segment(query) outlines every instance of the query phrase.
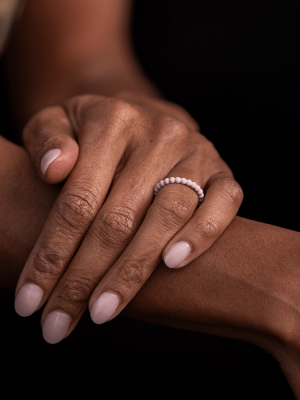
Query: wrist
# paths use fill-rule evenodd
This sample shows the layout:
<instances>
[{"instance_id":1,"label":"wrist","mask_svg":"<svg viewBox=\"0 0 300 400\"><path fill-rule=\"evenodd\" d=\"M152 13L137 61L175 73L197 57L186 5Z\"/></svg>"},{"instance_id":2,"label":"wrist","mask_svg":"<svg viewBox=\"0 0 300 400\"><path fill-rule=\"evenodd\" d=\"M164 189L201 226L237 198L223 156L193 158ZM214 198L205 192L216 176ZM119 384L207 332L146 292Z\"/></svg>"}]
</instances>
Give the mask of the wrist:
<instances>
[{"instance_id":1,"label":"wrist","mask_svg":"<svg viewBox=\"0 0 300 400\"><path fill-rule=\"evenodd\" d=\"M110 97L114 97L119 93L125 91L133 92L152 97L161 97L159 90L150 80L143 71L138 61L133 54L130 47L125 51L120 47L119 51L115 54L111 54L107 57L104 55L101 59L97 58L93 59L86 59L81 63L74 67L73 77L73 82L69 86L69 97L82 94L97 94Z\"/></svg>"},{"instance_id":2,"label":"wrist","mask_svg":"<svg viewBox=\"0 0 300 400\"><path fill-rule=\"evenodd\" d=\"M74 65L66 70L58 70L55 74L51 74L51 78L44 79L38 84L34 85L19 93L18 100L21 95L22 99L16 104L12 104L14 117L15 117L17 131L21 131L26 122L37 112L43 108L50 106L62 104L66 100L74 96L85 94L96 94L109 97L115 97L119 93L124 91L137 93L151 97L160 97L159 90L150 81L143 72L138 65L130 65L124 61L111 59L105 60L104 56L102 60L86 60Z\"/></svg>"}]
</instances>

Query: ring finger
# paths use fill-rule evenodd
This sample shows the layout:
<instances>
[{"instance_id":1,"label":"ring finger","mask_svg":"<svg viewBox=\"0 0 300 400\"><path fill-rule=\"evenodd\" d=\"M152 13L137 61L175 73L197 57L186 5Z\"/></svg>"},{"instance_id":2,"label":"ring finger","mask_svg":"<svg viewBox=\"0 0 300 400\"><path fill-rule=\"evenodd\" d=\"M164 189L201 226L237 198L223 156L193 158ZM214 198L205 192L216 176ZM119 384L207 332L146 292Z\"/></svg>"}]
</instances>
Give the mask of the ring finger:
<instances>
[{"instance_id":1,"label":"ring finger","mask_svg":"<svg viewBox=\"0 0 300 400\"><path fill-rule=\"evenodd\" d=\"M213 214L212 220L216 221L212 235L200 237L196 235L194 239L189 241L192 245L185 256L189 256L189 261L191 261L208 248L221 234L234 217L240 204L235 197L235 202L229 201L230 196L219 196L216 187L220 188L229 181L235 182L233 178L224 171L223 175L219 173L207 191L207 198L198 210L194 213L197 202L197 197L194 192L184 185L169 185L163 188L149 209L142 225L133 239L117 261L105 275L91 296L89 306L92 320L96 323L100 324L110 320L119 314L134 296L150 276L161 260L162 249L176 236L181 236L186 239L194 238L193 227L204 225L209 213ZM181 177L185 170L183 162L170 173ZM196 181L203 182L203 177L199 176Z\"/></svg>"},{"instance_id":2,"label":"ring finger","mask_svg":"<svg viewBox=\"0 0 300 400\"><path fill-rule=\"evenodd\" d=\"M118 294L115 300L121 298L122 291L123 308L148 278L161 260L161 253L164 247L168 242L186 223L191 218L198 203L198 195L192 190L182 185L170 185L168 189L158 195L153 204L150 206L153 196L153 188L157 180L153 173L151 183L151 173L145 168L135 168L128 162L121 175L115 179L107 199L90 228L80 248L54 290L45 307L42 317L43 334L46 341L56 343L69 335L75 327L86 308L89 298L100 281L101 288L108 281L114 286L109 289L111 294L114 287ZM190 169L185 167L186 162L181 162L171 173L190 174ZM189 176L196 181L200 181L199 172L196 172L197 176ZM145 165L149 165L147 158L144 158ZM156 174L161 174L165 166ZM136 163L132 157L131 162ZM106 312L110 311L107 306ZM132 176L134 170L136 175ZM194 170L199 171L200 167Z\"/></svg>"}]
</instances>

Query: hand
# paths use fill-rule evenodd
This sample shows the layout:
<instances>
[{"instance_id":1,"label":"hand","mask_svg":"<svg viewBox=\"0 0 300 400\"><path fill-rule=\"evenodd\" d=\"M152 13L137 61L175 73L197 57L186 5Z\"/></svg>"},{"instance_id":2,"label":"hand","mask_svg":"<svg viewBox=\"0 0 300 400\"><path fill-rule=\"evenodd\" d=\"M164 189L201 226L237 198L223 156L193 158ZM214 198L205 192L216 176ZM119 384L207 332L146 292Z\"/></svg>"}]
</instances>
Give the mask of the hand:
<instances>
[{"instance_id":1,"label":"hand","mask_svg":"<svg viewBox=\"0 0 300 400\"><path fill-rule=\"evenodd\" d=\"M188 268L183 268L175 273L161 262L146 283L123 311L124 315L154 323L243 340L256 344L272 354L279 363L298 399L300 399L300 387L298 378L300 373L299 308L299 253L300 233L250 220L236 217L216 243L200 257L189 264ZM1 186L0 207L0 281L2 287L14 289L27 257L34 245L59 192L62 185L48 185L38 178L30 163L25 150L0 136L0 182Z\"/></svg>"},{"instance_id":2,"label":"hand","mask_svg":"<svg viewBox=\"0 0 300 400\"><path fill-rule=\"evenodd\" d=\"M211 246L233 219L241 203L243 195L229 168L209 141L199 133L197 123L180 107L165 101L124 92L118 99L91 95L78 96L66 101L63 106L50 107L41 111L32 118L24 129L24 142L41 177L48 183L57 183L68 178L23 269L16 288L15 310L22 316L30 315L46 303L42 316L43 336L50 343L56 343L71 333L85 310L88 303L93 321L101 324L115 317L135 295L159 263L162 256L169 267L178 268L191 262ZM186 178L198 183L205 191L205 199L197 210L198 197L195 191L185 185L175 184L164 186L153 200L153 187L162 179L173 176Z\"/></svg>"}]
</instances>

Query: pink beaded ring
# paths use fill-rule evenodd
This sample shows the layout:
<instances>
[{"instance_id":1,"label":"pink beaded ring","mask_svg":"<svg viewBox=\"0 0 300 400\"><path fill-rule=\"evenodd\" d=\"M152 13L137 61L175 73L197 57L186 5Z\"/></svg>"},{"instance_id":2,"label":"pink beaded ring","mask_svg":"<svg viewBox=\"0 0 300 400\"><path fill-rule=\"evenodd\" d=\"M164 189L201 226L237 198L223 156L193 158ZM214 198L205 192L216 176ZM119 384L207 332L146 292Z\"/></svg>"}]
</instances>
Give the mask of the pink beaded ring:
<instances>
[{"instance_id":1,"label":"pink beaded ring","mask_svg":"<svg viewBox=\"0 0 300 400\"><path fill-rule=\"evenodd\" d=\"M173 177L169 178L166 178L162 180L158 183L157 184L154 189L154 195L156 195L160 189L164 186L172 183L176 183L183 184L191 188L198 194L199 202L199 203L203 201L204 195L203 191L200 187L199 185L189 179L177 177Z\"/></svg>"}]
</instances>

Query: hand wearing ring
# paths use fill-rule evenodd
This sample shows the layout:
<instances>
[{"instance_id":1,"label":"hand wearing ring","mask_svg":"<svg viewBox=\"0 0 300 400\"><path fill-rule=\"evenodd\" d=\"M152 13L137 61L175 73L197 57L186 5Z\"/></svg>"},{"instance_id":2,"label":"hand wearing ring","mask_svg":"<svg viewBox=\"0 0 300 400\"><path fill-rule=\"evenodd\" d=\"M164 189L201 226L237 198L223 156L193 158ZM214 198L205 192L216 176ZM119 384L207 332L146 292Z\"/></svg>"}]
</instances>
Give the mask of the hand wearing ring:
<instances>
[{"instance_id":1,"label":"hand wearing ring","mask_svg":"<svg viewBox=\"0 0 300 400\"><path fill-rule=\"evenodd\" d=\"M200 133L197 125L187 112L175 104L125 91L116 98L88 95L71 98L61 106L50 107L42 110L31 119L24 130L24 143L41 178L52 184L66 181L22 272L16 290L15 309L21 316L28 316L45 305L42 316L43 336L50 343L57 343L71 333L88 306L94 323L103 323L117 316L135 295L163 258L168 267L179 268L188 264L209 248L222 233L236 215L243 197L240 187L234 179L231 171L211 143ZM198 208L199 199L203 200Z\"/></svg>"},{"instance_id":2,"label":"hand wearing ring","mask_svg":"<svg viewBox=\"0 0 300 400\"><path fill-rule=\"evenodd\" d=\"M200 186L190 180L185 178L176 177L172 177L170 178L166 178L162 180L155 186L154 191L154 195L156 195L161 187L173 183L179 183L184 184L189 187L190 187L195 190L195 191L198 195L199 199L198 201L199 203L203 201L204 197L204 195L203 191L200 187Z\"/></svg>"}]
</instances>

